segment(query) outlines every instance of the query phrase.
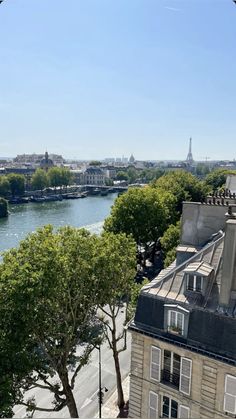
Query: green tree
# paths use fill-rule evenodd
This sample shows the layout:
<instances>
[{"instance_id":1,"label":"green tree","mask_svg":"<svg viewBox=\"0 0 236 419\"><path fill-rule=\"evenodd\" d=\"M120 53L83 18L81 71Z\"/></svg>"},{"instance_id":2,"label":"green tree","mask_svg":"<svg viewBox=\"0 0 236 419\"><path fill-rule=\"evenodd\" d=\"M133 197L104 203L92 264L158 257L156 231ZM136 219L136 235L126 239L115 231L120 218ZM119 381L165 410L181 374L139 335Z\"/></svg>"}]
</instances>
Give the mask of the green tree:
<instances>
[{"instance_id":1,"label":"green tree","mask_svg":"<svg viewBox=\"0 0 236 419\"><path fill-rule=\"evenodd\" d=\"M8 213L8 203L6 199L2 198L0 198L0 218L5 217L7 217Z\"/></svg>"},{"instance_id":2,"label":"green tree","mask_svg":"<svg viewBox=\"0 0 236 419\"><path fill-rule=\"evenodd\" d=\"M70 185L73 181L73 176L69 169L65 168L61 168L61 180L62 186L68 187L66 186Z\"/></svg>"},{"instance_id":3,"label":"green tree","mask_svg":"<svg viewBox=\"0 0 236 419\"><path fill-rule=\"evenodd\" d=\"M200 202L206 198L208 190L205 184L197 179L197 178L190 173L182 170L175 171L169 172L165 174L152 184L153 187L160 191L168 191L172 193L176 198L176 206L177 216L176 220L172 219L172 223L176 221L179 217L182 210L182 201L189 201Z\"/></svg>"},{"instance_id":4,"label":"green tree","mask_svg":"<svg viewBox=\"0 0 236 419\"><path fill-rule=\"evenodd\" d=\"M40 190L42 191L48 184L48 179L47 174L45 171L45 170L38 168L33 175L31 181L32 188L35 190Z\"/></svg>"},{"instance_id":5,"label":"green tree","mask_svg":"<svg viewBox=\"0 0 236 419\"><path fill-rule=\"evenodd\" d=\"M67 169L65 168L53 167L49 169L48 173L48 177L50 186L54 187L58 187L67 186L71 183L72 179L72 175L70 171Z\"/></svg>"},{"instance_id":6,"label":"green tree","mask_svg":"<svg viewBox=\"0 0 236 419\"><path fill-rule=\"evenodd\" d=\"M10 184L8 179L7 176L1 176L0 179L0 196L4 197L4 198L8 197L8 196L10 193Z\"/></svg>"},{"instance_id":7,"label":"green tree","mask_svg":"<svg viewBox=\"0 0 236 419\"><path fill-rule=\"evenodd\" d=\"M145 180L145 181L149 183L150 182L153 180L156 180L164 174L164 171L158 168L147 168L141 171L140 177Z\"/></svg>"},{"instance_id":8,"label":"green tree","mask_svg":"<svg viewBox=\"0 0 236 419\"><path fill-rule=\"evenodd\" d=\"M134 183L137 178L138 178L138 174L136 169L133 167L129 167L127 171L127 172L129 183Z\"/></svg>"},{"instance_id":9,"label":"green tree","mask_svg":"<svg viewBox=\"0 0 236 419\"><path fill-rule=\"evenodd\" d=\"M13 173L6 176L9 182L10 186L10 190L13 197L17 196L21 196L24 195L25 189L25 177L22 175Z\"/></svg>"},{"instance_id":10,"label":"green tree","mask_svg":"<svg viewBox=\"0 0 236 419\"><path fill-rule=\"evenodd\" d=\"M113 186L113 180L110 178L105 178L105 185L108 186Z\"/></svg>"},{"instance_id":11,"label":"green tree","mask_svg":"<svg viewBox=\"0 0 236 419\"><path fill-rule=\"evenodd\" d=\"M116 179L122 181L127 181L129 178L128 174L126 172L122 171L118 171L116 175Z\"/></svg>"},{"instance_id":12,"label":"green tree","mask_svg":"<svg viewBox=\"0 0 236 419\"><path fill-rule=\"evenodd\" d=\"M102 164L100 161L94 160L90 162L89 165L92 166L101 166Z\"/></svg>"},{"instance_id":13,"label":"green tree","mask_svg":"<svg viewBox=\"0 0 236 419\"><path fill-rule=\"evenodd\" d=\"M105 336L108 342L110 349L112 350L116 374L117 390L118 398L117 403L120 409L124 406L124 399L120 366L119 358L119 354L126 349L126 334L127 332L125 328L119 333L117 321L120 310L124 311L124 326L127 322L128 318L128 306L134 284L134 279L136 272L136 246L133 239L122 234L105 233L101 238L99 243L98 254L96 262L96 274L99 283L103 285L104 294L103 295L103 301L100 307L100 320L105 326Z\"/></svg>"},{"instance_id":14,"label":"green tree","mask_svg":"<svg viewBox=\"0 0 236 419\"><path fill-rule=\"evenodd\" d=\"M106 231L117 233L122 232L133 237L138 247L138 250L141 256L142 247L144 250L144 263L145 263L147 252L152 244L154 250L159 238L163 235L163 234L168 225L170 219L171 209L175 204L175 198L170 193L160 192L153 188L148 187L144 188L132 188L117 198L111 210L111 214L105 221L104 227Z\"/></svg>"},{"instance_id":15,"label":"green tree","mask_svg":"<svg viewBox=\"0 0 236 419\"><path fill-rule=\"evenodd\" d=\"M175 225L171 224L164 233L160 241L162 249L164 252L164 258L165 256L164 263L165 267L166 267L171 263L172 263L175 258L176 252L176 248L178 245L180 241L180 221Z\"/></svg>"},{"instance_id":16,"label":"green tree","mask_svg":"<svg viewBox=\"0 0 236 419\"><path fill-rule=\"evenodd\" d=\"M2 367L0 385L0 392L4 393L9 386L16 386L16 378L20 383L21 392L15 401L26 405L30 411L58 411L67 405L71 417L79 417L73 392L76 376L83 365L88 362L90 353L101 340L99 336L100 329L96 320L96 311L103 290L94 274L94 268L93 264L99 238L91 235L86 231L67 227L61 229L54 233L52 226L47 226L30 235L20 243L19 248L8 251L4 256L3 262L0 266L0 348L4 344L11 362ZM38 406L34 397L28 400L23 400L23 391L34 387L44 388L54 395L53 407ZM78 344L81 344L79 355L76 349ZM19 370L23 365L23 371ZM15 384L11 382L12 378Z\"/></svg>"},{"instance_id":17,"label":"green tree","mask_svg":"<svg viewBox=\"0 0 236 419\"><path fill-rule=\"evenodd\" d=\"M236 171L232 170L221 169L217 169L215 170L214 170L206 176L205 180L205 184L210 188L210 192L215 192L225 186L226 180L228 174L236 174Z\"/></svg>"},{"instance_id":18,"label":"green tree","mask_svg":"<svg viewBox=\"0 0 236 419\"><path fill-rule=\"evenodd\" d=\"M208 165L205 163L198 163L196 167L196 175L204 177L208 174L209 174L210 170L209 165Z\"/></svg>"}]
</instances>

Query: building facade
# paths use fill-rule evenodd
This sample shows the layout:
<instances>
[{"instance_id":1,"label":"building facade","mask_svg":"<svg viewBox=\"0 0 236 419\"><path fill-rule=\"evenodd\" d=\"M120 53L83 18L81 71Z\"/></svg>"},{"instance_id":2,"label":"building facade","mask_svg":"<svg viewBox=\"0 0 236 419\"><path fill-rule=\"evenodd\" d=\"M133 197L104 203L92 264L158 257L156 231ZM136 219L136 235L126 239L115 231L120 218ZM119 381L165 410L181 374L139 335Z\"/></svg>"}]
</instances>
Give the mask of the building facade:
<instances>
[{"instance_id":1,"label":"building facade","mask_svg":"<svg viewBox=\"0 0 236 419\"><path fill-rule=\"evenodd\" d=\"M93 185L104 185L105 183L105 179L106 177L104 172L101 168L97 167L93 167L91 166L86 169L83 175L84 179L84 184Z\"/></svg>"},{"instance_id":2,"label":"building facade","mask_svg":"<svg viewBox=\"0 0 236 419\"><path fill-rule=\"evenodd\" d=\"M217 418L236 417L236 215L232 207L223 206L219 213L219 205L207 205L199 204L195 210L194 235L189 222L191 204L186 203L183 208L181 245L177 249L177 259L170 267L164 270L141 291L134 320L131 323L129 329L132 335L129 417L146 417L151 419L164 418ZM210 226L207 239L206 225ZM218 226L225 227L217 233Z\"/></svg>"}]
</instances>

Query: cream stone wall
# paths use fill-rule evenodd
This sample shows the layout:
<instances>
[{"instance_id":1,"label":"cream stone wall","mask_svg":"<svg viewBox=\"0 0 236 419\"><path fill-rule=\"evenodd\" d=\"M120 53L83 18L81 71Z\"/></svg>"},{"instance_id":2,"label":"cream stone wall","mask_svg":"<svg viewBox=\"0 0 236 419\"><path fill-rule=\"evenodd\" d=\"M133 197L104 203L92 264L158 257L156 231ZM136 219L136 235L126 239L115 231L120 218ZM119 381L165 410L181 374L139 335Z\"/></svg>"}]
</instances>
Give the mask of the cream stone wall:
<instances>
[{"instance_id":1,"label":"cream stone wall","mask_svg":"<svg viewBox=\"0 0 236 419\"><path fill-rule=\"evenodd\" d=\"M223 410L225 385L225 378L226 374L230 374L236 377L236 368L227 364L171 344L145 336L136 332L132 332L131 363L129 418L149 418L149 391L153 391L159 395L159 415L161 418L162 396L166 396L175 400L180 404L190 408L190 418L201 418L205 419L210 418L224 418L235 417L229 414L226 415ZM159 383L150 379L150 357L152 345L159 347L162 351L162 369L163 367L163 353L164 349L174 352L182 357L188 358L192 360L191 391L189 396L182 394L179 390L165 384Z\"/></svg>"}]
</instances>

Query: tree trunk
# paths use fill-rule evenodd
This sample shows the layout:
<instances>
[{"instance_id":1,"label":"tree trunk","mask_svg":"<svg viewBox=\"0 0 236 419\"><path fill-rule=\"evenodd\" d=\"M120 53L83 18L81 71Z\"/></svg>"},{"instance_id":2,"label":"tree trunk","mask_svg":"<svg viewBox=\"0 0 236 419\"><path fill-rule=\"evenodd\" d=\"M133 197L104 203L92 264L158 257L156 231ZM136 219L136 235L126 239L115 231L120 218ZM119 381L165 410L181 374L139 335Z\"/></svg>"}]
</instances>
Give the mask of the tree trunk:
<instances>
[{"instance_id":1,"label":"tree trunk","mask_svg":"<svg viewBox=\"0 0 236 419\"><path fill-rule=\"evenodd\" d=\"M122 381L120 369L119 356L117 349L116 334L116 329L115 320L113 317L113 322L112 339L112 343L113 355L115 366L116 375L117 391L117 397L118 395L117 404L120 410L124 405L125 404L123 390L122 385Z\"/></svg>"},{"instance_id":2,"label":"tree trunk","mask_svg":"<svg viewBox=\"0 0 236 419\"><path fill-rule=\"evenodd\" d=\"M70 416L72 418L79 418L78 412L76 404L73 393L70 386L68 378L68 374L67 371L60 376L63 387L64 393L66 397L68 410L69 410Z\"/></svg>"}]
</instances>

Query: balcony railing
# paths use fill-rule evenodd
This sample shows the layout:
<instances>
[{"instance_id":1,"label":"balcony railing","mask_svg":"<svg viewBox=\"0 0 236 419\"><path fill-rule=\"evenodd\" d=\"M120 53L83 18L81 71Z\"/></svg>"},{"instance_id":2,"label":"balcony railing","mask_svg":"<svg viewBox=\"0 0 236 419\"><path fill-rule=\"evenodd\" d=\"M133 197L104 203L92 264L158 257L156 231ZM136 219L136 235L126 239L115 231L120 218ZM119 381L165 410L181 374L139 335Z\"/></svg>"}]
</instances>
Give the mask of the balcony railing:
<instances>
[{"instance_id":1,"label":"balcony railing","mask_svg":"<svg viewBox=\"0 0 236 419\"><path fill-rule=\"evenodd\" d=\"M169 371L164 369L163 371L162 369L161 382L164 384L169 385L176 388L179 388L180 376L180 375L174 373L170 373Z\"/></svg>"}]
</instances>

